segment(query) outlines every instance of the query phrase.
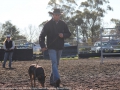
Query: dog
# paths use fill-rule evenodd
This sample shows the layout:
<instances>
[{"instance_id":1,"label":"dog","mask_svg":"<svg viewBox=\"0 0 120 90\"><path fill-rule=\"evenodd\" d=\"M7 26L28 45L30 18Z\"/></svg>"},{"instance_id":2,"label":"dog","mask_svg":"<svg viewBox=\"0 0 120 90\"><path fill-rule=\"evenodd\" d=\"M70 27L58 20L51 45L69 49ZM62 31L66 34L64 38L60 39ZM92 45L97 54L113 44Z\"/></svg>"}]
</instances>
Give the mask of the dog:
<instances>
[{"instance_id":1,"label":"dog","mask_svg":"<svg viewBox=\"0 0 120 90\"><path fill-rule=\"evenodd\" d=\"M46 76L45 75L44 69L40 66L35 64L33 64L29 67L28 71L30 78L31 82L31 86L34 87L37 86L36 85L36 81L35 83L36 77L40 83L42 87L44 87L45 79ZM34 82L34 86L33 85L33 80Z\"/></svg>"}]
</instances>

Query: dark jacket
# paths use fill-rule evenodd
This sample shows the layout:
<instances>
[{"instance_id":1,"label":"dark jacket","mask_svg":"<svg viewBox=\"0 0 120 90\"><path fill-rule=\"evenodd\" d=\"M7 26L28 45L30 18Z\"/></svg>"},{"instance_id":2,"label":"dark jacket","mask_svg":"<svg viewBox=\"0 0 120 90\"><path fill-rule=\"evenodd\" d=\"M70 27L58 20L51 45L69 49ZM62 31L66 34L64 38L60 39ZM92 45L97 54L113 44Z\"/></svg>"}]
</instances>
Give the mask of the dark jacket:
<instances>
[{"instance_id":1,"label":"dark jacket","mask_svg":"<svg viewBox=\"0 0 120 90\"><path fill-rule=\"evenodd\" d=\"M52 18L51 20L46 23L43 28L39 37L39 41L41 48L42 48L46 47L45 44L45 36L47 36L47 44L47 48L50 49L62 50L64 47L64 40L65 38L69 38L71 35L71 34L66 23L64 21L60 20L59 20L57 24L56 24L55 20L54 22ZM59 37L59 33L63 33L63 38L61 38Z\"/></svg>"},{"instance_id":2,"label":"dark jacket","mask_svg":"<svg viewBox=\"0 0 120 90\"><path fill-rule=\"evenodd\" d=\"M9 43L6 39L5 43L6 49L10 49L12 46L12 41L9 41Z\"/></svg>"}]
</instances>

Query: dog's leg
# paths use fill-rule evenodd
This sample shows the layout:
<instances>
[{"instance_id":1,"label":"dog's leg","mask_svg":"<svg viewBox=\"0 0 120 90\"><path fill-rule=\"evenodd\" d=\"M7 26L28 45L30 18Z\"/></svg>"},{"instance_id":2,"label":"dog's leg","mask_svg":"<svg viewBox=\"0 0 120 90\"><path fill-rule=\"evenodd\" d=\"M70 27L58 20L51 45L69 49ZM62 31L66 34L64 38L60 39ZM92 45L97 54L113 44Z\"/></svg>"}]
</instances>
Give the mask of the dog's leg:
<instances>
[{"instance_id":1,"label":"dog's leg","mask_svg":"<svg viewBox=\"0 0 120 90\"><path fill-rule=\"evenodd\" d=\"M34 87L36 87L35 78L36 80L36 66L34 69L34 76L33 74L34 78L33 76L34 80Z\"/></svg>"},{"instance_id":2,"label":"dog's leg","mask_svg":"<svg viewBox=\"0 0 120 90\"><path fill-rule=\"evenodd\" d=\"M33 75L30 75L31 85L32 88L33 86Z\"/></svg>"},{"instance_id":3,"label":"dog's leg","mask_svg":"<svg viewBox=\"0 0 120 90\"><path fill-rule=\"evenodd\" d=\"M36 87L35 79L36 79L34 75L34 87Z\"/></svg>"}]
</instances>

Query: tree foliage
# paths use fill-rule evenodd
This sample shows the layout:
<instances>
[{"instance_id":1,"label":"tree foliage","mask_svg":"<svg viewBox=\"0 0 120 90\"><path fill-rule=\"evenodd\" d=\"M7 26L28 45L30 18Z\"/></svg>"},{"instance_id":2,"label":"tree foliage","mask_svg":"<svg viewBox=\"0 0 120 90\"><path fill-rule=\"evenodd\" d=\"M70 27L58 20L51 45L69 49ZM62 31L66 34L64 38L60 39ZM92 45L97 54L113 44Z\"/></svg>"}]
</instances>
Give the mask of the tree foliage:
<instances>
[{"instance_id":1,"label":"tree foliage","mask_svg":"<svg viewBox=\"0 0 120 90\"><path fill-rule=\"evenodd\" d=\"M107 0L87 0L83 2L79 3L79 1L77 0L50 0L48 4L48 7L52 9L51 10L52 12L54 8L60 8L63 12L63 14L61 18L63 20L67 23L72 34L72 37L76 37L76 28L78 25L79 29L79 36L85 40L86 41L88 40L86 39L90 39L92 40L89 40L93 42L98 40L99 36L99 30L101 26L101 23L103 18L107 12L107 11L111 11L113 10L111 6L109 5L109 1ZM56 2L59 1L59 3Z\"/></svg>"},{"instance_id":2,"label":"tree foliage","mask_svg":"<svg viewBox=\"0 0 120 90\"><path fill-rule=\"evenodd\" d=\"M81 2L81 3L79 7L81 10L82 8L82 14L81 18L83 19L83 24L80 25L81 29L82 32L84 30L85 35L84 38L89 39L87 38L91 38L92 43L93 42L96 41L99 37L99 30L101 25L102 19L105 15L108 10L112 10L112 9L108 4L106 8L102 6L105 4L107 4L110 2L107 0L86 0L88 1ZM83 29L85 28L86 30Z\"/></svg>"},{"instance_id":3,"label":"tree foliage","mask_svg":"<svg viewBox=\"0 0 120 90\"><path fill-rule=\"evenodd\" d=\"M120 20L119 19L115 19L113 18L112 17L111 22L115 24L115 29L113 30L111 30L110 34L112 34L116 35L117 38L119 37L120 39L120 36L117 36L118 35L120 34Z\"/></svg>"},{"instance_id":4,"label":"tree foliage","mask_svg":"<svg viewBox=\"0 0 120 90\"><path fill-rule=\"evenodd\" d=\"M3 25L2 23L2 29L3 33L2 34L1 41L5 41L3 40L5 39L7 34L10 34L13 40L23 39L27 39L25 37L19 34L20 33L18 29L17 29L15 25L13 25L10 21L6 21Z\"/></svg>"}]
</instances>

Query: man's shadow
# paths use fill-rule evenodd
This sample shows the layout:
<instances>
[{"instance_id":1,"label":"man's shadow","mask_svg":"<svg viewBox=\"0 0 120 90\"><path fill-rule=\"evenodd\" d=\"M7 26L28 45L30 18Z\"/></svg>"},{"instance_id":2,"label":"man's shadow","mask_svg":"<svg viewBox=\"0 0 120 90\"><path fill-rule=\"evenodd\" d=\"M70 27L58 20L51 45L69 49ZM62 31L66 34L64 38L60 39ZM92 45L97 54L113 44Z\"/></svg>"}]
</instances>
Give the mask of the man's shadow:
<instances>
[{"instance_id":1,"label":"man's shadow","mask_svg":"<svg viewBox=\"0 0 120 90\"><path fill-rule=\"evenodd\" d=\"M15 70L17 68L4 68L7 70Z\"/></svg>"}]
</instances>

